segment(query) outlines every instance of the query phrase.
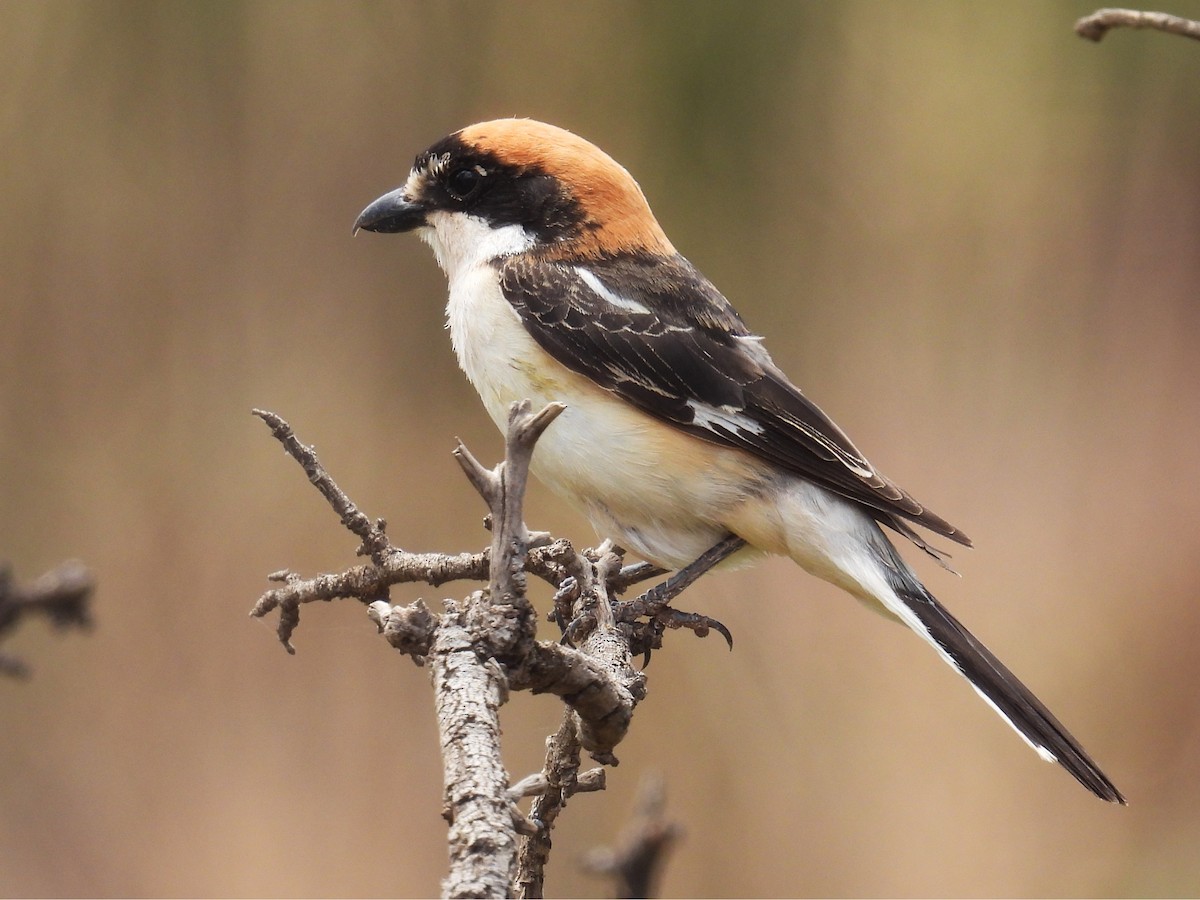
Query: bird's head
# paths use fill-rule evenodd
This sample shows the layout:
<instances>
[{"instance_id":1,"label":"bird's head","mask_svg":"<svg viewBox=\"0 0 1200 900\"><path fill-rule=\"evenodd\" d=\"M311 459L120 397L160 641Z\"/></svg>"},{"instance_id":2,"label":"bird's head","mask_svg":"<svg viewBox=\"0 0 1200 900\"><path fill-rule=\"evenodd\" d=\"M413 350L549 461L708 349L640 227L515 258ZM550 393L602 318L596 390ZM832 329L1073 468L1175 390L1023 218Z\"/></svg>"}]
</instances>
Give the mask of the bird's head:
<instances>
[{"instance_id":1,"label":"bird's head","mask_svg":"<svg viewBox=\"0 0 1200 900\"><path fill-rule=\"evenodd\" d=\"M374 201L359 215L354 228L387 233L417 231L434 249L440 264L452 277L462 269L510 254L535 250L557 258L593 258L631 252L671 255L675 252L655 219L638 184L624 168L596 146L566 130L529 119L502 119L469 126L440 140L418 156L405 184Z\"/></svg>"}]
</instances>

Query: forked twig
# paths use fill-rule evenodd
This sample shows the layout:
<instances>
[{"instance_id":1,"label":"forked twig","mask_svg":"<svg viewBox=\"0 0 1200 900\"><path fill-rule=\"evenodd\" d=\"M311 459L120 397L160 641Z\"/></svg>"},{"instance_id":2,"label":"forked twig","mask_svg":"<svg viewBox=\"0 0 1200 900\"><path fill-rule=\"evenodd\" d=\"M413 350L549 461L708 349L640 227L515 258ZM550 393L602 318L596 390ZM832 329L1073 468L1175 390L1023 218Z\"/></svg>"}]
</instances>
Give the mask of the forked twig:
<instances>
[{"instance_id":1,"label":"forked twig","mask_svg":"<svg viewBox=\"0 0 1200 900\"><path fill-rule=\"evenodd\" d=\"M281 585L261 595L251 614L259 617L280 610L279 638L290 653L302 603L346 597L361 600L389 644L432 671L444 768L446 813L450 826L450 871L442 886L446 896L540 896L552 826L571 794L604 788L604 769L579 773L582 751L603 764L616 765L614 750L627 733L635 707L645 694L645 676L630 665L630 639L637 631L627 615L619 623L612 612L616 594L638 581L662 572L646 564L622 567L622 552L608 544L580 555L567 542L528 532L521 511L535 442L565 408L556 403L534 412L527 400L511 408L505 460L488 470L460 443L454 453L469 480L488 504L493 542L483 553L415 554L392 546L382 519L372 520L355 505L280 416L255 409L353 534L372 561L337 573L304 578L285 569L269 577ZM544 770L510 788L500 753L499 711L511 689L556 694L567 704L562 725L550 742ZM527 572L555 586L559 615L569 620L588 613L595 624L577 648L536 638L537 616L527 596ZM421 601L394 607L387 598L391 585L416 581L436 585L455 579L487 580L488 586L459 601L445 601L446 612L437 616ZM517 799L535 796L529 817L516 810Z\"/></svg>"}]
</instances>

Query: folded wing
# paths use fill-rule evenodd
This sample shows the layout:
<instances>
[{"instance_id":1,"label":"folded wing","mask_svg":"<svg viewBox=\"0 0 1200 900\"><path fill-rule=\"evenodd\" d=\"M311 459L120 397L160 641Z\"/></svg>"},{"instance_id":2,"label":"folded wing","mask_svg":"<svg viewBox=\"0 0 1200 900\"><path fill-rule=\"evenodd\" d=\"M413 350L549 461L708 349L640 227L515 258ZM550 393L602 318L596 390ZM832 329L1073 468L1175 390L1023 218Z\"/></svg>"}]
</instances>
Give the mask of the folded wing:
<instances>
[{"instance_id":1,"label":"folded wing","mask_svg":"<svg viewBox=\"0 0 1200 900\"><path fill-rule=\"evenodd\" d=\"M576 264L558 263L522 255L499 260L501 288L534 340L562 365L589 378L645 412L705 440L744 450L859 503L877 520L929 550L908 521L969 547L970 539L880 474L826 414L787 379L724 296L683 258L628 255Z\"/></svg>"}]
</instances>

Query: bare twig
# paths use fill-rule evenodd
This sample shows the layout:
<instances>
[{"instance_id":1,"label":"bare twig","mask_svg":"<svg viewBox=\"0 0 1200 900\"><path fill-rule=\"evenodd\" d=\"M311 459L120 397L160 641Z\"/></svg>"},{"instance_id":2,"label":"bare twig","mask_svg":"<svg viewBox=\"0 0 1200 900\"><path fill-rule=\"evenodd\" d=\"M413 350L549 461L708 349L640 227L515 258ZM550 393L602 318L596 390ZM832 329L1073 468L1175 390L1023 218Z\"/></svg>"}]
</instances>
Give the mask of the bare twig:
<instances>
[{"instance_id":1,"label":"bare twig","mask_svg":"<svg viewBox=\"0 0 1200 900\"><path fill-rule=\"evenodd\" d=\"M633 584L668 574L668 570L647 562L641 562L623 567L612 580L611 586L614 592L621 593Z\"/></svg>"},{"instance_id":2,"label":"bare twig","mask_svg":"<svg viewBox=\"0 0 1200 900\"><path fill-rule=\"evenodd\" d=\"M358 554L370 556L377 565L382 565L384 558L393 549L385 533L386 522L381 519L372 522L337 485L321 465L313 448L302 444L296 437L289 424L273 412L256 409L252 413L267 423L275 437L281 442L288 453L301 464L310 480L330 503L339 515L343 524L363 541Z\"/></svg>"},{"instance_id":3,"label":"bare twig","mask_svg":"<svg viewBox=\"0 0 1200 900\"><path fill-rule=\"evenodd\" d=\"M594 872L611 876L616 879L615 896L619 898L645 898L653 896L668 851L682 835L680 827L665 817L665 790L661 777L645 776L640 787L634 817L613 848L600 848L589 853L584 860L585 867Z\"/></svg>"},{"instance_id":4,"label":"bare twig","mask_svg":"<svg viewBox=\"0 0 1200 900\"><path fill-rule=\"evenodd\" d=\"M483 606L477 611L493 654L503 659L526 654L536 632L536 615L526 596L525 564L529 546L529 535L523 520L523 501L533 449L541 435L566 407L555 402L534 413L529 400L512 405L506 439L506 459L491 470L484 469L461 442L453 453L470 480L489 505L493 536L489 569L489 590Z\"/></svg>"},{"instance_id":5,"label":"bare twig","mask_svg":"<svg viewBox=\"0 0 1200 900\"><path fill-rule=\"evenodd\" d=\"M22 618L35 614L45 615L58 629L90 627L89 603L94 587L93 576L82 563L72 560L63 563L26 585L15 584L8 567L0 567L0 635L14 628ZM21 677L28 675L29 669L20 659L0 653L0 674Z\"/></svg>"},{"instance_id":6,"label":"bare twig","mask_svg":"<svg viewBox=\"0 0 1200 900\"><path fill-rule=\"evenodd\" d=\"M576 788L580 764L580 743L574 714L567 710L558 732L547 739L547 751L542 777L545 786L531 806L530 818L538 827L534 834L526 836L521 840L515 884L515 896L524 900L540 900L543 896L545 869L552 845L551 832L557 817Z\"/></svg>"},{"instance_id":7,"label":"bare twig","mask_svg":"<svg viewBox=\"0 0 1200 900\"><path fill-rule=\"evenodd\" d=\"M604 769L578 773L582 750L604 765L617 765L614 749L627 733L634 709L645 693L645 677L630 664L630 638L648 625L629 615L614 617L614 596L632 584L662 571L644 564L622 568L622 551L607 544L581 555L566 541L527 531L521 509L535 442L565 407L554 403L535 413L527 400L511 408L505 460L488 470L461 443L454 453L466 475L488 504L493 545L482 553L416 554L392 546L380 520L371 521L346 495L280 416L256 410L361 543L359 550L373 561L338 573L305 578L285 570L269 576L281 585L261 595L251 614L259 617L279 609L279 636L287 650L303 603L346 597L368 603L368 613L391 645L432 671L445 776L446 817L450 823L450 870L442 886L446 897L539 896L554 821L571 794L604 788ZM499 711L511 689L558 695L567 705L562 726L550 742L544 771L510 788L501 759ZM526 595L527 572L555 586L556 617L563 623L586 617L594 625L577 648L536 638L537 617ZM394 607L387 600L391 585L416 581L436 585L455 579L488 580L488 590L471 593L463 602L445 601L447 612L436 617L422 601ZM662 616L666 600L685 584L671 581L666 597L645 612ZM516 809L517 799L536 796L529 818Z\"/></svg>"},{"instance_id":8,"label":"bare twig","mask_svg":"<svg viewBox=\"0 0 1200 900\"><path fill-rule=\"evenodd\" d=\"M267 580L284 583L284 587L269 590L260 597L250 612L251 617L262 617L279 608L282 620L277 630L281 642L290 654L295 652L290 639L299 620L299 607L306 603L339 599L357 599L367 603L387 596L391 585L419 582L435 586L458 580L485 581L488 577L492 552L451 554L406 552L393 548L378 565L369 564L356 566L339 573L321 575L306 579L287 570L272 573ZM567 541L559 540L550 545L531 549L526 561L526 570L553 585L558 586L564 577L561 560L566 553L574 558L575 552Z\"/></svg>"},{"instance_id":9,"label":"bare twig","mask_svg":"<svg viewBox=\"0 0 1200 900\"><path fill-rule=\"evenodd\" d=\"M483 469L461 443L454 454L491 509L493 536L488 593L472 593L464 613L453 622L445 616L436 631L431 658L444 773L449 832L449 872L442 886L446 897L508 897L517 867L517 824L521 819L508 795L508 777L500 753L499 707L506 701L510 680L498 660L521 659L535 646L536 616L525 592L525 561L529 539L523 518L523 500L529 465L537 439L565 407L555 403L535 413L527 399L510 409L506 459L490 471Z\"/></svg>"},{"instance_id":10,"label":"bare twig","mask_svg":"<svg viewBox=\"0 0 1200 900\"><path fill-rule=\"evenodd\" d=\"M627 732L636 704L645 696L645 675L632 668L629 634L617 627L613 614L607 580L620 571L621 559L611 552L604 552L595 564L595 576L587 593L594 596L594 606L597 625L581 644L580 651L586 659L594 659L607 677L601 681L610 688L611 696L600 698L603 702L599 710L586 710L577 702L572 705L580 715L580 741L596 761L603 764L616 765L618 761L611 751ZM584 606L589 605L585 595Z\"/></svg>"},{"instance_id":11,"label":"bare twig","mask_svg":"<svg viewBox=\"0 0 1200 900\"><path fill-rule=\"evenodd\" d=\"M299 606L310 602L353 598L369 603L376 599L386 597L390 586L403 583L422 582L435 586L454 580L484 580L488 569L489 553L481 553L452 555L394 552L386 555L381 565L360 565L336 574L326 574L307 579L286 571L273 574L270 580L284 582L285 586L265 592L251 609L250 616L260 618L279 608L281 616L277 631L280 641L289 653L295 653L291 637L299 621Z\"/></svg>"},{"instance_id":12,"label":"bare twig","mask_svg":"<svg viewBox=\"0 0 1200 900\"><path fill-rule=\"evenodd\" d=\"M536 900L543 897L545 871L552 845L551 832L559 814L574 794L604 790L606 786L606 772L604 768L592 768L580 774L580 743L576 715L568 710L557 733L547 738L547 751L543 771L527 778L514 787L526 795L535 795L528 821L535 827L520 840L514 896L523 900Z\"/></svg>"},{"instance_id":13,"label":"bare twig","mask_svg":"<svg viewBox=\"0 0 1200 900\"><path fill-rule=\"evenodd\" d=\"M1098 42L1113 28L1124 27L1137 29L1148 28L1200 40L1200 22L1161 12L1141 11L1117 8L1104 8L1078 20L1074 27L1077 34L1087 39Z\"/></svg>"}]
</instances>

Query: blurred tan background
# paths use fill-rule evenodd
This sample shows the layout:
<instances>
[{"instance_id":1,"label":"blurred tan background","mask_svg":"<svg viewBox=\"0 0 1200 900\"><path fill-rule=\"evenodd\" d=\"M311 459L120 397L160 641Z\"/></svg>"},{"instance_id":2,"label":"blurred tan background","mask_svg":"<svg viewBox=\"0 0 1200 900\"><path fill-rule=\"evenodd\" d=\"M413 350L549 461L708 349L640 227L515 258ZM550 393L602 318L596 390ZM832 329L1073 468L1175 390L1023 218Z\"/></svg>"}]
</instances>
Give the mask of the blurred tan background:
<instances>
[{"instance_id":1,"label":"blurred tan background","mask_svg":"<svg viewBox=\"0 0 1200 900\"><path fill-rule=\"evenodd\" d=\"M458 434L486 461L501 449L441 330L445 284L428 251L414 239L349 233L362 206L402 182L414 155L442 134L481 119L524 114L566 126L599 143L637 175L673 242L730 296L785 368L890 476L974 537L978 549L954 554L961 580L918 561L933 591L1049 703L1131 800L1128 810L1104 805L1032 752L918 640L781 561L706 580L685 599L733 628L737 649L676 634L650 668L650 690L605 795L579 796L560 820L548 891L561 896L603 894L608 885L578 871L577 856L618 833L644 771L666 775L671 813L687 830L662 886L667 895L1197 895L1200 883L1200 45L1158 33L1117 31L1097 47L1071 34L1087 3L537 3L311 4L5 2L0 11L0 557L28 580L65 557L81 557L99 577L93 633L58 635L32 623L4 646L35 666L31 682L0 682L0 895L418 896L436 893L445 864L439 766L427 676L387 649L354 603L306 608L292 659L247 612L276 568L311 574L353 563L354 542L249 410L260 405L287 416L347 490L411 550L482 548L481 506L448 454ZM560 710L552 698L519 696L505 709L506 751L516 778L536 768ZM592 532L535 487L529 522L589 544ZM462 595L469 585L395 593L398 600ZM1171 11L1200 18L1200 2L1175 2Z\"/></svg>"}]
</instances>

